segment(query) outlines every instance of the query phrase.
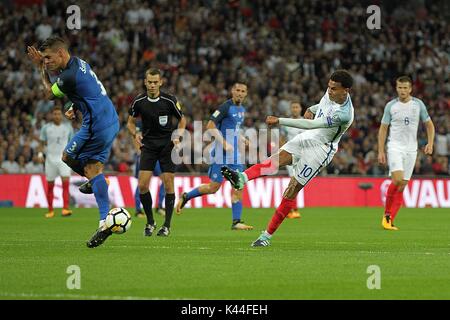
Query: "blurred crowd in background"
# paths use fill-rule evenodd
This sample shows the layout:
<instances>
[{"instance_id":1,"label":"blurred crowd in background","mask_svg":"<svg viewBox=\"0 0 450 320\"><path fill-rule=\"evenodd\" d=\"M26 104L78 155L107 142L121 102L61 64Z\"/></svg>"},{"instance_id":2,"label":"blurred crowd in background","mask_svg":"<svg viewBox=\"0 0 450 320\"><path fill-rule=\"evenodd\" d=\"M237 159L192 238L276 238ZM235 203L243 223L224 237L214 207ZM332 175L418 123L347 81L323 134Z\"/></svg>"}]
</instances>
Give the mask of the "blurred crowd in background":
<instances>
[{"instance_id":1,"label":"blurred crowd in background","mask_svg":"<svg viewBox=\"0 0 450 320\"><path fill-rule=\"evenodd\" d=\"M448 175L450 148L450 28L446 1L394 1L381 5L381 29L369 30L366 25L368 1L339 0L326 2L293 0L279 1L266 0L230 1L199 0L157 1L75 1L81 10L81 30L68 30L66 26L68 1L17 0L0 2L0 147L0 173L43 173L43 167L38 158L40 128L51 119L50 111L57 102L44 100L39 75L26 56L26 46L37 45L51 35L61 35L71 43L71 53L87 61L104 85L119 114L122 128L114 144L107 171L128 174L133 170L136 151L126 128L129 107L134 97L143 91L144 72L149 66L161 68L164 78L163 91L175 94L182 103L190 131L194 120L203 121L204 127L213 111L230 96L230 89L235 80L246 79L249 92L245 105L247 109L244 128L265 128L264 120L267 115L288 116L291 101L299 101L304 110L319 101L326 89L329 76L337 68L349 69L354 78L352 96L356 120L341 141L339 150L325 174L386 175L386 168L377 164L377 134L385 104L395 96L395 77L405 74L413 78L413 95L423 100L436 127L436 136L433 156L426 156L419 151L414 174L433 175ZM179 166L181 172L205 172L208 165ZM426 131L420 125L418 138L420 151L426 142ZM79 121L72 124L77 129Z\"/></svg>"}]
</instances>

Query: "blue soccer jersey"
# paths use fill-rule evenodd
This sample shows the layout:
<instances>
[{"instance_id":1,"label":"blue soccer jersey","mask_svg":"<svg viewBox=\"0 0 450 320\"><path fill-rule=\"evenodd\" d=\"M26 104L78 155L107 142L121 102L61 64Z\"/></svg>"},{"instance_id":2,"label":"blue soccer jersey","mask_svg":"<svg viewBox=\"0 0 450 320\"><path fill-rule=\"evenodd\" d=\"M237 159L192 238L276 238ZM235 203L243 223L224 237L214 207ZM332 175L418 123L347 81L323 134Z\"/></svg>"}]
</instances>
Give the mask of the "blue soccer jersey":
<instances>
[{"instance_id":1,"label":"blue soccer jersey","mask_svg":"<svg viewBox=\"0 0 450 320\"><path fill-rule=\"evenodd\" d=\"M77 57L72 56L69 61L65 69L58 75L56 80L52 87L52 91L55 96L60 98L66 95L69 100L73 102L76 108L81 111L83 118L82 127L86 128L91 132L100 131L118 122L118 118L117 113L112 102L108 96L103 84L100 82L88 63Z\"/></svg>"},{"instance_id":2,"label":"blue soccer jersey","mask_svg":"<svg viewBox=\"0 0 450 320\"><path fill-rule=\"evenodd\" d=\"M244 120L245 108L241 105L235 105L231 99L225 102L214 112L210 118L215 124L217 128L221 133L224 139L226 139L227 143L233 146L233 151L225 151L222 146L223 145L216 144L211 153L212 162L218 164L242 164L242 159L240 159L239 147L240 131L241 126Z\"/></svg>"},{"instance_id":3,"label":"blue soccer jersey","mask_svg":"<svg viewBox=\"0 0 450 320\"><path fill-rule=\"evenodd\" d=\"M85 61L76 57L71 57L66 67L58 75L52 86L52 91L55 96L61 98L65 96L72 102L77 110L81 111L83 116L81 128L69 142L65 150L66 153L72 158L80 161L83 167L88 160L96 160L104 164L108 159L113 141L119 130L119 121L117 113L114 106L108 96L104 87L90 67Z\"/></svg>"}]
</instances>

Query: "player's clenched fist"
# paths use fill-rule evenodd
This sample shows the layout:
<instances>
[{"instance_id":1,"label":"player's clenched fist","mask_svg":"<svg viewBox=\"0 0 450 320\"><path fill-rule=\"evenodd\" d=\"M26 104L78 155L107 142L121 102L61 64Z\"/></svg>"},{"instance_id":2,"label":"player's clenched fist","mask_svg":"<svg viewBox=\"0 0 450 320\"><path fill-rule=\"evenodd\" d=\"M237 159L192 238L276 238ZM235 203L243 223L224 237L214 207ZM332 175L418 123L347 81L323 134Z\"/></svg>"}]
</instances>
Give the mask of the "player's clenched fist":
<instances>
[{"instance_id":1,"label":"player's clenched fist","mask_svg":"<svg viewBox=\"0 0 450 320\"><path fill-rule=\"evenodd\" d=\"M266 124L270 126L273 126L278 124L279 122L279 118L274 116L268 116L266 119Z\"/></svg>"}]
</instances>

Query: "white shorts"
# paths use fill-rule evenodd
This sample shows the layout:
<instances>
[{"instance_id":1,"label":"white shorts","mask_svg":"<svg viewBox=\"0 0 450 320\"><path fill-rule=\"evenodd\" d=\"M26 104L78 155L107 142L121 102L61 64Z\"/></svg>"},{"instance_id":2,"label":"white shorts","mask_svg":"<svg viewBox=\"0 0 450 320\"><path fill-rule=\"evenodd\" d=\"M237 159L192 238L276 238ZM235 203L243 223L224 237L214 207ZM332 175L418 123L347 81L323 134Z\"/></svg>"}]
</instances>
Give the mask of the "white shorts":
<instances>
[{"instance_id":1,"label":"white shorts","mask_svg":"<svg viewBox=\"0 0 450 320\"><path fill-rule=\"evenodd\" d=\"M300 184L304 186L324 168L330 163L336 151L334 146L330 143L326 144L311 143L311 141L304 141L300 134L293 139L289 141L279 149L284 150L292 155L292 164L293 176Z\"/></svg>"},{"instance_id":2,"label":"white shorts","mask_svg":"<svg viewBox=\"0 0 450 320\"><path fill-rule=\"evenodd\" d=\"M414 170L416 160L417 156L417 152L408 152L392 149L387 149L387 160L389 168L389 174L395 171L403 171L404 176L403 179L406 180L410 180L411 177Z\"/></svg>"},{"instance_id":3,"label":"white shorts","mask_svg":"<svg viewBox=\"0 0 450 320\"><path fill-rule=\"evenodd\" d=\"M47 181L54 181L58 176L65 177L70 177L71 173L71 168L66 165L62 160L53 160L53 161L47 158L45 164L45 173Z\"/></svg>"}]
</instances>

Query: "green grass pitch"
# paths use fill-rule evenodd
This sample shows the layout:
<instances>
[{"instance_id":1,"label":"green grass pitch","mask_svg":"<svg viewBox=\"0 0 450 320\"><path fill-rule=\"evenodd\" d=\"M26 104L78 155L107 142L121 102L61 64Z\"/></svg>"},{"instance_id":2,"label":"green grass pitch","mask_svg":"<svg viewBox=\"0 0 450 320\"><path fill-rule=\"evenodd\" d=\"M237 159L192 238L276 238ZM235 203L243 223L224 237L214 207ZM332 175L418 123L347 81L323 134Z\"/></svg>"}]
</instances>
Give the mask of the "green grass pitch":
<instances>
[{"instance_id":1,"label":"green grass pitch","mask_svg":"<svg viewBox=\"0 0 450 320\"><path fill-rule=\"evenodd\" d=\"M0 299L251 299L450 299L450 236L449 229L450 213L448 209L401 209L396 222L401 231L383 231L380 226L382 209L378 208L304 208L301 219L285 220L273 239L271 247L251 249L250 244L265 227L274 209L244 209L243 219L256 227L253 231L231 231L231 209L185 209L182 215L173 217L172 232L169 238L143 237L144 219L133 218L131 229L123 235L112 235L100 248L88 249L85 243L97 227L97 209L75 209L72 217L63 218L58 215L52 219L44 219L45 209L0 209ZM81 289L67 289L67 283L70 276L66 269L72 265L79 266ZM367 284L373 274L366 272L371 264L380 267L381 289L368 289ZM156 216L157 222L161 226L162 217Z\"/></svg>"}]
</instances>

